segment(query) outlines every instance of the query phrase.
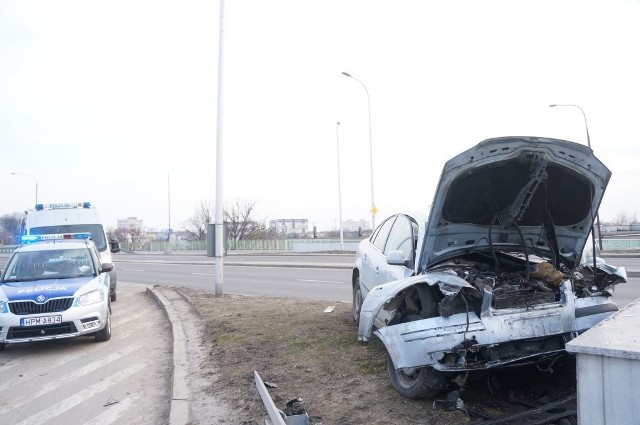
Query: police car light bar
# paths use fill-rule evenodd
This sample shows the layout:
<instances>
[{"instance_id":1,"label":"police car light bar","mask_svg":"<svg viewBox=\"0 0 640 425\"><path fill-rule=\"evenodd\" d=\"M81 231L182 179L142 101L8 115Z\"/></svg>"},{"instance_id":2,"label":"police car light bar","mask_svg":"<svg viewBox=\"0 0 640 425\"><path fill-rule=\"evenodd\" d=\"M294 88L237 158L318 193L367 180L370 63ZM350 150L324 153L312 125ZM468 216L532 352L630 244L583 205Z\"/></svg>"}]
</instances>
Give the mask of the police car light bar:
<instances>
[{"instance_id":1,"label":"police car light bar","mask_svg":"<svg viewBox=\"0 0 640 425\"><path fill-rule=\"evenodd\" d=\"M35 211L40 211L46 209L59 209L82 208L91 208L91 202L77 202L75 203L63 203L41 204L35 204Z\"/></svg>"},{"instance_id":2,"label":"police car light bar","mask_svg":"<svg viewBox=\"0 0 640 425\"><path fill-rule=\"evenodd\" d=\"M91 237L91 232L85 232L83 233L54 234L32 235L24 235L21 239L23 243L27 243L32 242L46 240L74 239L87 239Z\"/></svg>"}]
</instances>

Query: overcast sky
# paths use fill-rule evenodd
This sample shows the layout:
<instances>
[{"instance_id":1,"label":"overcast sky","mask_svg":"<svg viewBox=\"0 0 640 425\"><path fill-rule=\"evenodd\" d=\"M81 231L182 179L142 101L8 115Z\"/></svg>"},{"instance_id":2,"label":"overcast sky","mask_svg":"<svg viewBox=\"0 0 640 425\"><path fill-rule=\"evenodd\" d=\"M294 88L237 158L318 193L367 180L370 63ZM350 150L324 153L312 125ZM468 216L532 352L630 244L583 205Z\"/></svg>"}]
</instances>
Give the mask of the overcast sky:
<instances>
[{"instance_id":1,"label":"overcast sky","mask_svg":"<svg viewBox=\"0 0 640 425\"><path fill-rule=\"evenodd\" d=\"M370 219L371 185L367 94L359 83L340 74L345 70L364 83L370 95L375 204L379 211L376 222L398 210L428 210L444 161L486 138L511 135L549 136L587 144L584 121L580 109L569 107L548 108L551 103L579 104L585 111L594 152L614 172L599 213L602 221L640 212L638 149L640 138L640 1L617 1L278 1L225 1L224 76L224 197L227 204L240 200L257 202L257 219L306 218L321 230L338 228L338 176L336 143L339 139L343 219ZM173 229L181 228L201 201L215 201L215 165L219 8L217 1L56 1L0 0L0 215L33 208L37 179L39 203L89 201L99 208L106 226L115 227L117 219L135 216L151 227L166 228L170 217Z\"/></svg>"}]
</instances>

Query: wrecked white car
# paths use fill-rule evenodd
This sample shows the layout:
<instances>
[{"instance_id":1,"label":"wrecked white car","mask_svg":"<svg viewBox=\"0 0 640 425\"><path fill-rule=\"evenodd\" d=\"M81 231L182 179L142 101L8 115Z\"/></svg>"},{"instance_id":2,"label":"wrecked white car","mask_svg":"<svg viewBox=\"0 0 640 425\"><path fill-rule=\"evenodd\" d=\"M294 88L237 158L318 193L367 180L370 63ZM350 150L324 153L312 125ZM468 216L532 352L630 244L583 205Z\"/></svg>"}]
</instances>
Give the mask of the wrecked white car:
<instances>
[{"instance_id":1,"label":"wrecked white car","mask_svg":"<svg viewBox=\"0 0 640 425\"><path fill-rule=\"evenodd\" d=\"M582 253L611 173L586 146L562 140L530 137L506 137L486 140L448 161L444 167L428 219L415 214L397 214L386 220L359 246L353 271L353 318L359 325L358 338L368 342L373 332L385 344L388 354L388 371L394 387L403 395L410 398L432 397L468 372L534 363L546 368L563 354L567 342L618 310L611 298L613 285L626 281L626 270L593 261L581 264Z\"/></svg>"}]
</instances>

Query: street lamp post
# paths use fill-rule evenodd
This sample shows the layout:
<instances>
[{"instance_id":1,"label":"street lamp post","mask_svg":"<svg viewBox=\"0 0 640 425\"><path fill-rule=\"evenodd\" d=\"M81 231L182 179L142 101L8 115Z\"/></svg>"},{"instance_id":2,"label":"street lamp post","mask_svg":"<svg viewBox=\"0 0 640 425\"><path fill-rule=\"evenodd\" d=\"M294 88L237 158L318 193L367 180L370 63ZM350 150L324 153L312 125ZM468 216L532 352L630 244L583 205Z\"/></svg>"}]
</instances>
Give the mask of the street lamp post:
<instances>
[{"instance_id":1,"label":"street lamp post","mask_svg":"<svg viewBox=\"0 0 640 425\"><path fill-rule=\"evenodd\" d=\"M588 147L591 149L590 137L588 127L586 115L583 109L579 105L575 104L550 104L549 107L574 107L579 109L582 113L585 126ZM603 251L603 246L599 216L599 211L596 211L596 224L598 231L598 242L600 251ZM595 251L594 256L595 258Z\"/></svg>"},{"instance_id":2,"label":"street lamp post","mask_svg":"<svg viewBox=\"0 0 640 425\"><path fill-rule=\"evenodd\" d=\"M171 227L171 197L170 192L171 194L170 187L170 171L168 171L167 176L167 183L168 205L168 227L167 246L165 252L165 254L171 254L172 252L171 241L171 236L172 232Z\"/></svg>"},{"instance_id":3,"label":"street lamp post","mask_svg":"<svg viewBox=\"0 0 640 425\"><path fill-rule=\"evenodd\" d=\"M339 223L340 241L340 245L341 251L344 251L344 239L343 235L342 212L341 189L340 161L339 138L339 127L340 123L339 120L336 124L336 135L337 157L338 179L339 210Z\"/></svg>"},{"instance_id":4,"label":"street lamp post","mask_svg":"<svg viewBox=\"0 0 640 425\"><path fill-rule=\"evenodd\" d=\"M36 176L31 174L24 173L18 172L12 172L9 174L14 175L19 175L28 176L34 178L35 182L35 204L39 203L38 202L38 181Z\"/></svg>"},{"instance_id":5,"label":"street lamp post","mask_svg":"<svg viewBox=\"0 0 640 425\"><path fill-rule=\"evenodd\" d=\"M372 139L371 134L371 123L370 102L370 98L369 93L364 83L360 80L354 77L346 72L342 72L342 74L357 81L361 84L365 91L367 96L368 110L369 137L370 153L371 189L371 216L372 230L376 229L375 228L375 215L376 209L374 199L374 189L373 166Z\"/></svg>"}]
</instances>

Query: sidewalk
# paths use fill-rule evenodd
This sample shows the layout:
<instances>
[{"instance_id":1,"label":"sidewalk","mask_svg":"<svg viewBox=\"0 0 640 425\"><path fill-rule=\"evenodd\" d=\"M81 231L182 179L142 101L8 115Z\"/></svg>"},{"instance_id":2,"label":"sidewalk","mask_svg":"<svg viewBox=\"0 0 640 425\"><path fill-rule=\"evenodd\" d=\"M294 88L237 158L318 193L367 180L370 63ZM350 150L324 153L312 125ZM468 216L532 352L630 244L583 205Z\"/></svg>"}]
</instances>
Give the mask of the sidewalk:
<instances>
[{"instance_id":1,"label":"sidewalk","mask_svg":"<svg viewBox=\"0 0 640 425\"><path fill-rule=\"evenodd\" d=\"M171 328L173 343L173 366L169 425L184 425L196 423L208 424L221 423L229 423L233 417L225 403L205 389L209 384L208 380L204 382L198 376L198 372L202 370L201 360L209 354L202 351L201 344L197 342L202 333L203 324L187 298L183 294L168 287L148 286L147 290L166 314Z\"/></svg>"}]
</instances>

